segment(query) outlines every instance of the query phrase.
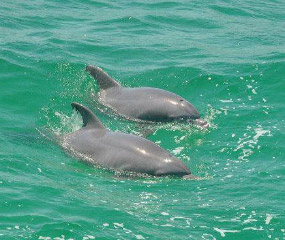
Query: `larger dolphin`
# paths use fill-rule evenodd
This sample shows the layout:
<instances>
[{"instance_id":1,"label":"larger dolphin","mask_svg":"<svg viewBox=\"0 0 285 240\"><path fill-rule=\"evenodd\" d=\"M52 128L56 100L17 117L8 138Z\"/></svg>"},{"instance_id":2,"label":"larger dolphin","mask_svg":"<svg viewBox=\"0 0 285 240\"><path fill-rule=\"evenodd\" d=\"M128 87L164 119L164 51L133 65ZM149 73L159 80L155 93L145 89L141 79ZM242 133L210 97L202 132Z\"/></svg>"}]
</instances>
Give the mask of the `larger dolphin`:
<instances>
[{"instance_id":1,"label":"larger dolphin","mask_svg":"<svg viewBox=\"0 0 285 240\"><path fill-rule=\"evenodd\" d=\"M80 113L83 119L83 127L80 129L64 136L63 141L63 146L74 153L77 156L83 159L87 159L91 163L110 169L121 171L144 173L157 176L172 175L187 178L194 178L187 166L177 158L173 156L167 151L163 149L154 143L144 138L134 135L117 132L113 132L107 129L93 113L87 108L77 103L72 103L72 107Z\"/></svg>"},{"instance_id":2,"label":"larger dolphin","mask_svg":"<svg viewBox=\"0 0 285 240\"><path fill-rule=\"evenodd\" d=\"M191 123L207 128L208 124L205 120L201 119L198 111L193 105L183 98L173 93L161 89L148 87L130 88L123 87L100 68L95 66L87 66L86 69L94 78L98 82L100 90L100 100L104 105L109 107L119 114L129 119L159 122L163 122L177 120L185 120Z\"/></svg>"}]
</instances>

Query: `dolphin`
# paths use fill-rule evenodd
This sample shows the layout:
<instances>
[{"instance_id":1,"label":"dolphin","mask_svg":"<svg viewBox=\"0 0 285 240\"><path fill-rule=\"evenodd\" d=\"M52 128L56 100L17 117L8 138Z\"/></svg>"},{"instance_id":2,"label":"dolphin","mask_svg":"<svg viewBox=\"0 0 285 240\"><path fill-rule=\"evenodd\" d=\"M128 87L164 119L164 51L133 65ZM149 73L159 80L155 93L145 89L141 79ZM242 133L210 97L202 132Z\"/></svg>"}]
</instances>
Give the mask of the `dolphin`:
<instances>
[{"instance_id":1,"label":"dolphin","mask_svg":"<svg viewBox=\"0 0 285 240\"><path fill-rule=\"evenodd\" d=\"M64 135L62 140L62 144L65 149L71 151L75 156L87 161L92 164L101 166L101 167L116 171L140 173L157 176L171 175L191 179L196 179L186 165L180 160L172 155L167 151L163 149L156 144L142 137L108 130L96 116L86 107L78 103L72 102L72 107L81 114L83 120L83 124L82 128L74 132Z\"/></svg>"},{"instance_id":2,"label":"dolphin","mask_svg":"<svg viewBox=\"0 0 285 240\"><path fill-rule=\"evenodd\" d=\"M123 87L100 68L95 66L86 66L86 71L90 73L95 80L97 80L100 90L99 94L100 96L100 102L104 105L110 108L118 114L132 120L139 120L155 122L167 122L177 120L183 120L201 127L206 128L210 125L206 121L201 118L199 113L193 105L185 99L171 92L156 88L146 87L129 88Z\"/></svg>"}]
</instances>

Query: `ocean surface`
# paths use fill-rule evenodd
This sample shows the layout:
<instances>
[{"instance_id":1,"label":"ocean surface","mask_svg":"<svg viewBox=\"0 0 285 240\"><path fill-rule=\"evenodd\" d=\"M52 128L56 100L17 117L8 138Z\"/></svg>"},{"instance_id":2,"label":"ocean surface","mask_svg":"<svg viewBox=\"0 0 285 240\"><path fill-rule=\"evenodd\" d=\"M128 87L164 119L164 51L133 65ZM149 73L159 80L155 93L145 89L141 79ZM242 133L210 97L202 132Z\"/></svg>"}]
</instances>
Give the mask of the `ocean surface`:
<instances>
[{"instance_id":1,"label":"ocean surface","mask_svg":"<svg viewBox=\"0 0 285 240\"><path fill-rule=\"evenodd\" d=\"M285 93L285 0L240 1L236 2L218 0L210 1L162 0L116 1L68 0L9 1L1 0L0 7L0 223L0 239L86 240L91 239L251 239L285 239L285 155L285 124L284 119ZM99 65L123 85L131 87L150 86L172 91L193 103L210 125L209 130L203 130L181 123L171 123L154 126L156 130L149 138L182 160L200 180L184 180L176 178L164 178L127 176L90 166L67 154L58 143L57 136L79 129L83 120L71 108L70 103L75 100L91 108L109 129L141 135L142 131L138 124L113 115L97 103L96 96L99 88L93 78L84 71L87 64Z\"/></svg>"}]
</instances>

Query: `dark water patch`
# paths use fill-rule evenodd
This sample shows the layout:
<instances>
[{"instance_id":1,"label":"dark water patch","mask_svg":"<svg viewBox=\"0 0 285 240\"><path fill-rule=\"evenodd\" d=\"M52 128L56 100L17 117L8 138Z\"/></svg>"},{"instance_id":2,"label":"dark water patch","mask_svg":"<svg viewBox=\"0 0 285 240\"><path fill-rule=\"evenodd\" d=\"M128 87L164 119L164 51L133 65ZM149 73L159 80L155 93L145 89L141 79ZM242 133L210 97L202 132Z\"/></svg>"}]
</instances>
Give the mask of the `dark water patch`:
<instances>
[{"instance_id":1,"label":"dark water patch","mask_svg":"<svg viewBox=\"0 0 285 240\"><path fill-rule=\"evenodd\" d=\"M118 9L120 7L116 6L116 3L114 2L110 3L112 2L105 2L90 0L88 1L87 1L83 3L81 3L82 7L83 5L84 7L87 2L90 6L98 8L114 9ZM74 2L76 2L75 0Z\"/></svg>"},{"instance_id":2,"label":"dark water patch","mask_svg":"<svg viewBox=\"0 0 285 240\"><path fill-rule=\"evenodd\" d=\"M271 53L266 56L260 56L260 59L266 61L275 62L279 62L280 60L280 63L284 61L285 59L285 53L275 52L273 52Z\"/></svg>"},{"instance_id":3,"label":"dark water patch","mask_svg":"<svg viewBox=\"0 0 285 240\"><path fill-rule=\"evenodd\" d=\"M141 20L135 17L130 16L126 16L128 17L116 18L110 19L102 21L97 21L92 24L96 26L99 25L103 26L102 25L106 26L111 25L114 27L116 27L112 25L117 25L115 26L118 27L120 25L127 27L134 27L147 26Z\"/></svg>"},{"instance_id":4,"label":"dark water patch","mask_svg":"<svg viewBox=\"0 0 285 240\"><path fill-rule=\"evenodd\" d=\"M251 17L253 17L253 15L249 12L243 9L235 7L225 7L212 5L211 8L219 12L232 17L233 16Z\"/></svg>"},{"instance_id":5,"label":"dark water patch","mask_svg":"<svg viewBox=\"0 0 285 240\"><path fill-rule=\"evenodd\" d=\"M177 8L175 7L181 6L181 3L175 2L168 1L170 2L168 2L163 1L159 2L152 3L140 2L133 2L129 3L130 6L139 8L150 9L150 10L157 9L167 9L174 10Z\"/></svg>"},{"instance_id":6,"label":"dark water patch","mask_svg":"<svg viewBox=\"0 0 285 240\"><path fill-rule=\"evenodd\" d=\"M193 19L183 18L179 16L171 15L167 17L163 16L156 16L150 15L152 16L147 16L146 19L152 22L156 22L165 27L174 28L174 29L178 28L178 29L183 27L181 26L186 26L187 24L187 29L184 28L185 31L192 32L193 30L191 29L195 28L210 29L215 29L220 27L217 24L213 23L213 20L201 19L203 18L197 19Z\"/></svg>"}]
</instances>

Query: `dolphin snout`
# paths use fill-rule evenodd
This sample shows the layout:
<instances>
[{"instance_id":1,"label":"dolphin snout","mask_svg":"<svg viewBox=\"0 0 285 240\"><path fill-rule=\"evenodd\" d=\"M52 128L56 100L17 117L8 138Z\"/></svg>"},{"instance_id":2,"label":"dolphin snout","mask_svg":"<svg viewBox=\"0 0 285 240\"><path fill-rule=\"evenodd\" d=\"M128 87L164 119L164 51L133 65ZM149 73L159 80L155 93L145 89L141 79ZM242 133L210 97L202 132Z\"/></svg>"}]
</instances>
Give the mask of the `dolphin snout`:
<instances>
[{"instance_id":1,"label":"dolphin snout","mask_svg":"<svg viewBox=\"0 0 285 240\"><path fill-rule=\"evenodd\" d=\"M197 118L199 119L191 120L193 119L188 120L188 122L195 125L203 128L206 129L209 127L209 123L203 119L201 118Z\"/></svg>"},{"instance_id":2,"label":"dolphin snout","mask_svg":"<svg viewBox=\"0 0 285 240\"><path fill-rule=\"evenodd\" d=\"M199 118L199 119L194 120L194 124L195 124L203 128L208 128L209 127L209 123L203 119Z\"/></svg>"},{"instance_id":3,"label":"dolphin snout","mask_svg":"<svg viewBox=\"0 0 285 240\"><path fill-rule=\"evenodd\" d=\"M190 118L192 119L196 119L200 118L200 115L198 111L190 102L184 101L182 103L182 110L183 110L185 115Z\"/></svg>"},{"instance_id":4,"label":"dolphin snout","mask_svg":"<svg viewBox=\"0 0 285 240\"><path fill-rule=\"evenodd\" d=\"M191 174L187 174L189 175L185 175L181 178L186 179L196 180L200 178Z\"/></svg>"},{"instance_id":5,"label":"dolphin snout","mask_svg":"<svg viewBox=\"0 0 285 240\"><path fill-rule=\"evenodd\" d=\"M164 161L164 164L160 166L160 168L156 171L155 175L162 176L167 175L171 175L175 176L182 177L186 175L190 175L191 173L191 172L187 166L177 158L175 157L170 157L172 158L167 157Z\"/></svg>"}]
</instances>

